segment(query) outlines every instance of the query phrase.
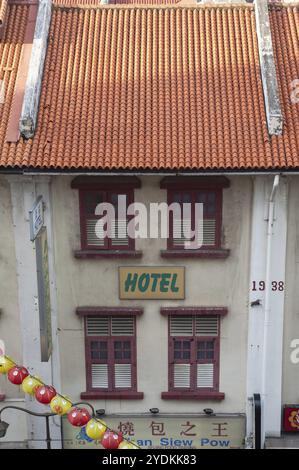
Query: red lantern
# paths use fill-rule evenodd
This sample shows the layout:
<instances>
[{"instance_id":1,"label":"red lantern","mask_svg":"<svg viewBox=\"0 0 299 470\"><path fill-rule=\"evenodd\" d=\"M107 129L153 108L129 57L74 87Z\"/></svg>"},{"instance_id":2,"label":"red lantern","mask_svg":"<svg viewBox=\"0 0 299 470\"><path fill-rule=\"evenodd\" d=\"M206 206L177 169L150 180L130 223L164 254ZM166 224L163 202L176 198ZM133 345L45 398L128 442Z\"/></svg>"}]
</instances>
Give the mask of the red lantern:
<instances>
[{"instance_id":1,"label":"red lantern","mask_svg":"<svg viewBox=\"0 0 299 470\"><path fill-rule=\"evenodd\" d=\"M112 431L106 431L101 442L102 446L107 449L117 449L120 443L122 442L123 438L121 433L117 433Z\"/></svg>"},{"instance_id":2,"label":"red lantern","mask_svg":"<svg viewBox=\"0 0 299 470\"><path fill-rule=\"evenodd\" d=\"M73 426L77 426L80 427L84 426L90 421L91 417L87 409L85 408L80 408L76 407L71 410L70 411L67 416L68 420Z\"/></svg>"},{"instance_id":3,"label":"red lantern","mask_svg":"<svg viewBox=\"0 0 299 470\"><path fill-rule=\"evenodd\" d=\"M44 385L38 387L35 392L35 397L37 400L39 402L43 404L49 404L51 401L56 395L56 390L51 386Z\"/></svg>"},{"instance_id":4,"label":"red lantern","mask_svg":"<svg viewBox=\"0 0 299 470\"><path fill-rule=\"evenodd\" d=\"M24 367L14 366L8 371L7 376L10 382L17 385L21 385L23 381L29 374L28 370Z\"/></svg>"}]
</instances>

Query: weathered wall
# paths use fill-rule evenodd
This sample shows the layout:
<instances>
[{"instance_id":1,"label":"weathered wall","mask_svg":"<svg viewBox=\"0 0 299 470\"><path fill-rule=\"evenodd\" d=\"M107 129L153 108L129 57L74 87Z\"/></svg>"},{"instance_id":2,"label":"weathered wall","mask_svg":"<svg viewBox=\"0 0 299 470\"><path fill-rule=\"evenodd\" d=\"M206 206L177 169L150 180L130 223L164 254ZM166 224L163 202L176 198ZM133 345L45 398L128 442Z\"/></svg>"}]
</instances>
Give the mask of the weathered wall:
<instances>
[{"instance_id":1,"label":"weathered wall","mask_svg":"<svg viewBox=\"0 0 299 470\"><path fill-rule=\"evenodd\" d=\"M143 257L139 260L79 260L74 258L73 250L80 248L80 237L78 191L70 189L71 177L55 177L52 183L52 197L54 221L58 304L63 392L72 396L75 400L79 399L80 392L85 391L85 363L83 321L75 315L75 309L79 306L140 306L144 308L144 314L137 320L138 390L145 393L144 400L108 400L96 403L96 407L104 407L107 412L143 412L154 406L164 411L174 412L179 410L178 406L186 412L202 409L207 406L212 406L214 410L224 412L241 412L245 410L247 329L247 314L251 196L251 179L247 177L231 177L231 187L224 190L223 231L224 247L231 249L231 255L225 260L202 260L196 259L174 260L165 260L160 257L160 249L166 248L166 240L137 240L136 248L143 251ZM224 402L165 401L161 399L161 392L168 390L168 362L167 320L159 314L160 306L227 306L230 312L221 322L220 391L226 394ZM118 267L126 265L181 265L186 267L186 299L182 301L120 301L118 297ZM142 177L142 189L135 190L135 200L139 202L166 201L166 191L159 189L159 177Z\"/></svg>"},{"instance_id":2,"label":"weathered wall","mask_svg":"<svg viewBox=\"0 0 299 470\"><path fill-rule=\"evenodd\" d=\"M7 353L17 361L21 362L22 350L22 342L18 304L17 282L16 271L16 261L14 245L14 237L12 219L12 212L10 190L8 182L0 175L0 307L1 311L0 318L0 338L4 341ZM8 442L14 441L13 448L25 445L21 441L27 438L26 425L26 419L24 415L8 409L3 415L3 420L9 422L10 425L5 438L1 439L0 446L8 447ZM0 402L0 408L10 405L24 406L24 400L19 388L9 382L6 376L0 376L0 394L5 394L5 400Z\"/></svg>"},{"instance_id":3,"label":"weathered wall","mask_svg":"<svg viewBox=\"0 0 299 470\"><path fill-rule=\"evenodd\" d=\"M14 237L12 219L12 211L9 185L5 179L0 176L0 308L2 312L0 315L0 339L4 340L6 348L6 352L16 360L20 360L22 348L21 339L20 322L18 306L17 279L16 270L16 261L14 245ZM15 398L19 396L19 389L11 384L6 378L0 376L0 390L7 395L8 398Z\"/></svg>"},{"instance_id":4,"label":"weathered wall","mask_svg":"<svg viewBox=\"0 0 299 470\"><path fill-rule=\"evenodd\" d=\"M291 340L298 339L298 348L299 344L299 291L298 287L299 283L299 214L298 210L299 196L298 176L289 177L288 229L287 248L286 277L285 306L284 329L283 376L283 404L291 404L299 402L299 393L298 389L299 379L299 363L295 364L291 362ZM275 255L279 256L279 252ZM299 359L299 354L296 355Z\"/></svg>"}]
</instances>

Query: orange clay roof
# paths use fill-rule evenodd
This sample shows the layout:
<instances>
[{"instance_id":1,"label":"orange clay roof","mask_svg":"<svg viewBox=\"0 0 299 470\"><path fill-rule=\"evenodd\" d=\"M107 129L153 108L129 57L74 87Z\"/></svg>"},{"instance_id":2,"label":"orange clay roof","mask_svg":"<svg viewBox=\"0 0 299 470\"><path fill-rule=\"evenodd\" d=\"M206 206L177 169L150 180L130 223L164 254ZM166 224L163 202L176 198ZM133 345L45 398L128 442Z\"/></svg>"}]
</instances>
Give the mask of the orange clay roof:
<instances>
[{"instance_id":1,"label":"orange clay roof","mask_svg":"<svg viewBox=\"0 0 299 470\"><path fill-rule=\"evenodd\" d=\"M175 4L182 0L109 0L109 5L119 5L123 4L130 5L160 5ZM101 6L101 0L54 0L53 3L59 6L72 6L70 7L79 6Z\"/></svg>"},{"instance_id":2,"label":"orange clay roof","mask_svg":"<svg viewBox=\"0 0 299 470\"><path fill-rule=\"evenodd\" d=\"M11 5L4 39L0 45L0 74L2 68L7 88L5 104L0 106L0 166L47 169L124 170L261 170L299 168L299 104L292 104L290 97L291 82L299 77L299 7L272 7L271 14L282 104L285 121L283 136L270 138L267 130L255 27L254 11L251 5L219 7L95 7L89 6L74 8L54 6L45 65L36 136L27 142L22 138L16 143L6 143L5 135L26 20L27 6Z\"/></svg>"}]
</instances>

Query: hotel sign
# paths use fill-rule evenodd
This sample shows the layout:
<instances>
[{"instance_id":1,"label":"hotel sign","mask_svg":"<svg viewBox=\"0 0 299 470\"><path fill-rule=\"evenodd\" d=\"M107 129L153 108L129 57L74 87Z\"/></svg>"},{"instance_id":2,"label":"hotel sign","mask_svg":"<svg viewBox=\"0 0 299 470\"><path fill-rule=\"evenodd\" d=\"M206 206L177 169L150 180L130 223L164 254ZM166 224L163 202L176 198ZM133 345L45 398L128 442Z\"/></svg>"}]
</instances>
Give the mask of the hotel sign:
<instances>
[{"instance_id":1,"label":"hotel sign","mask_svg":"<svg viewBox=\"0 0 299 470\"><path fill-rule=\"evenodd\" d=\"M164 267L119 267L119 295L120 299L185 299L185 267Z\"/></svg>"},{"instance_id":2,"label":"hotel sign","mask_svg":"<svg viewBox=\"0 0 299 470\"><path fill-rule=\"evenodd\" d=\"M126 439L135 441L141 448L150 449L225 449L240 448L244 447L245 431L245 416L240 414L232 414L217 416L181 415L164 415L110 415L104 418L111 429L122 432ZM63 449L90 449L94 448L103 449L100 442L92 440L86 435L84 427L80 429L73 427L66 418L62 418L63 444Z\"/></svg>"}]
</instances>

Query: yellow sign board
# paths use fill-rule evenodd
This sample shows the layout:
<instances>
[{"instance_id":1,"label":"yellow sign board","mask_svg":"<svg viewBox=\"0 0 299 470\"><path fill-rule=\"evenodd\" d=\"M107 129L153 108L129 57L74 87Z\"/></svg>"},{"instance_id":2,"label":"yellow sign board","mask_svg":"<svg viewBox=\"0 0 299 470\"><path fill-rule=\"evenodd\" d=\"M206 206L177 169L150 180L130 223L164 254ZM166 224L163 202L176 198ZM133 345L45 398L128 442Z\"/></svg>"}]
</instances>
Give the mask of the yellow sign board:
<instances>
[{"instance_id":1,"label":"yellow sign board","mask_svg":"<svg viewBox=\"0 0 299 470\"><path fill-rule=\"evenodd\" d=\"M163 415L111 415L103 418L112 429L122 432L126 439L135 441L141 448L150 449L208 449L212 448L219 449L243 448L244 444L245 434L245 415L236 414L216 416L182 415ZM101 442L92 440L85 434L85 428L78 429L70 424L67 419L63 418L63 447L66 449L90 449L94 448L103 449Z\"/></svg>"},{"instance_id":2,"label":"yellow sign board","mask_svg":"<svg viewBox=\"0 0 299 470\"><path fill-rule=\"evenodd\" d=\"M185 299L185 267L164 267L119 267L119 293L120 299Z\"/></svg>"}]
</instances>

